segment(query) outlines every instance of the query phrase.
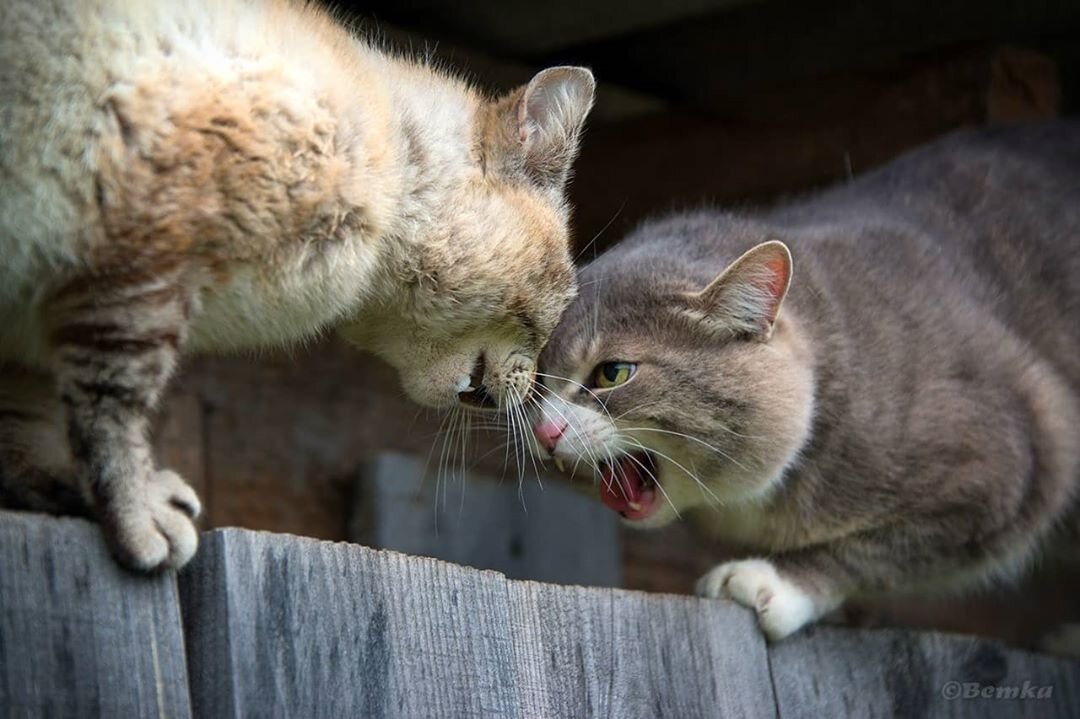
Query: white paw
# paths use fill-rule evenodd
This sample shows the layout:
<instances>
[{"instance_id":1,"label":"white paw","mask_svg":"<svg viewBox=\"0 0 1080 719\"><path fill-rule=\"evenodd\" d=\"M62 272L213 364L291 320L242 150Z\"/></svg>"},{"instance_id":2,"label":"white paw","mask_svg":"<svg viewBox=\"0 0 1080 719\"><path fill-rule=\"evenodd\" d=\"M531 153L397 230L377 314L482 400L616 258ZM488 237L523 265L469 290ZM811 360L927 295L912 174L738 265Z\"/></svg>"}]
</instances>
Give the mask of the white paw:
<instances>
[{"instance_id":1,"label":"white paw","mask_svg":"<svg viewBox=\"0 0 1080 719\"><path fill-rule=\"evenodd\" d=\"M157 470L152 477L138 484L136 491L116 500L107 510L106 524L112 529L111 538L122 563L136 570L151 571L181 567L189 561L197 549L198 534L193 521L201 511L200 503L194 490L177 474L170 470Z\"/></svg>"},{"instance_id":2,"label":"white paw","mask_svg":"<svg viewBox=\"0 0 1080 719\"><path fill-rule=\"evenodd\" d=\"M820 614L813 597L788 580L779 575L772 563L761 559L751 559L723 563L705 574L697 583L696 590L699 595L713 598L726 597L754 610L763 631L772 640L782 639L818 618Z\"/></svg>"}]
</instances>

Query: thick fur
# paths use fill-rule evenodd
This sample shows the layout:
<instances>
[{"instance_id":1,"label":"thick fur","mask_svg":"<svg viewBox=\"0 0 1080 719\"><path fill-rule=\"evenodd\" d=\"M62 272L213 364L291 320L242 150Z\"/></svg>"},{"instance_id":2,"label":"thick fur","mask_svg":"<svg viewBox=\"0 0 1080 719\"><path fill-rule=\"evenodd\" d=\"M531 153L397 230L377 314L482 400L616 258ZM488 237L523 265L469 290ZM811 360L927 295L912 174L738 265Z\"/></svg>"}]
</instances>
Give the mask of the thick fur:
<instances>
[{"instance_id":1,"label":"thick fur","mask_svg":"<svg viewBox=\"0 0 1080 719\"><path fill-rule=\"evenodd\" d=\"M706 534L744 547L747 559L719 566L698 585L707 596L728 595L757 609L769 636L782 637L856 595L909 591L954 591L1019 575L1044 552L1076 557L1080 468L1080 123L1062 123L964 132L936 142L842 187L765 212L738 215L711 211L679 215L647 224L581 272L582 295L571 306L542 358L545 417L570 421L552 452L561 462L586 464L646 447L656 453L664 499L653 515L629 524L652 528L685 516ZM786 300L783 252L757 253L757 270L778 269L771 285L745 267L716 280L746 250L769 241L782 241L793 256ZM603 391L581 389L599 362L637 362L637 373L622 386ZM774 327L769 322L769 297L783 299ZM726 291L710 305L701 304L718 286Z\"/></svg>"},{"instance_id":2,"label":"thick fur","mask_svg":"<svg viewBox=\"0 0 1080 719\"><path fill-rule=\"evenodd\" d=\"M310 4L285 0L13 0L0 5L0 251L0 420L0 491L16 505L54 509L80 496L103 521L122 560L143 570L184 564L194 550L198 500L180 478L155 466L146 439L149 417L183 352L229 350L302 341L335 326L358 346L376 352L400 370L405 390L420 403L445 407L478 381L495 404L511 404L527 391L540 348L574 292L564 188L595 86L588 70L553 68L504 98L489 101L463 83L425 65L390 55L352 35ZM47 486L66 487L62 502L46 496Z\"/></svg>"}]
</instances>

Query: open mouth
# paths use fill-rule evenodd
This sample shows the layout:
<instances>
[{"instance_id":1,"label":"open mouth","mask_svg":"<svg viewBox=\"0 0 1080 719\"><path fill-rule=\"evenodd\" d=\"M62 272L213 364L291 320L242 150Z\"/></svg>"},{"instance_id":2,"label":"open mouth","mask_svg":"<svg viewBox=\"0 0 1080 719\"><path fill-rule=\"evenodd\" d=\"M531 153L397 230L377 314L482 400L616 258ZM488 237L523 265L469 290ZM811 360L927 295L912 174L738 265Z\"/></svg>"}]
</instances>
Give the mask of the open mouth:
<instances>
[{"instance_id":1,"label":"open mouth","mask_svg":"<svg viewBox=\"0 0 1080 719\"><path fill-rule=\"evenodd\" d=\"M485 409L496 409L498 406L494 399L489 396L483 386L479 386L467 391L460 392L458 395L460 402L471 407Z\"/></svg>"},{"instance_id":2,"label":"open mouth","mask_svg":"<svg viewBox=\"0 0 1080 719\"><path fill-rule=\"evenodd\" d=\"M484 409L494 409L498 407L497 402L488 394L484 385L484 378L486 366L484 355L480 354L476 361L469 380L469 387L458 393L459 401L467 406Z\"/></svg>"},{"instance_id":3,"label":"open mouth","mask_svg":"<svg viewBox=\"0 0 1080 719\"><path fill-rule=\"evenodd\" d=\"M620 456L612 463L604 463L600 465L600 479L599 484L600 498L603 504L627 519L634 520L644 519L652 515L658 508L656 478L658 469L652 455L647 452L638 452Z\"/></svg>"}]
</instances>

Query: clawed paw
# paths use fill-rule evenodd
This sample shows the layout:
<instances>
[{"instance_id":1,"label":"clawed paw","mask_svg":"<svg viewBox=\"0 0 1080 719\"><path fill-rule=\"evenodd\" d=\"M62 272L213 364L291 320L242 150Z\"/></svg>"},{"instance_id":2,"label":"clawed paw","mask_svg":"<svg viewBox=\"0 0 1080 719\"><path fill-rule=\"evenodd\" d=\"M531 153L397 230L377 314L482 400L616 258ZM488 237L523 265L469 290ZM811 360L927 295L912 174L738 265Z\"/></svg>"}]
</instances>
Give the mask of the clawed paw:
<instances>
[{"instance_id":1,"label":"clawed paw","mask_svg":"<svg viewBox=\"0 0 1080 719\"><path fill-rule=\"evenodd\" d=\"M154 571L180 568L192 558L198 546L198 535L194 522L201 510L200 502L194 490L177 474L169 470L156 470L153 476L135 486L132 491L115 497L108 507L103 508L104 520L115 553L123 564L139 571Z\"/></svg>"},{"instance_id":2,"label":"clawed paw","mask_svg":"<svg viewBox=\"0 0 1080 719\"><path fill-rule=\"evenodd\" d=\"M820 613L813 597L793 583L779 574L773 564L766 560L752 559L723 563L704 575L697 583L696 590L700 596L715 598L729 598L755 611L761 628L770 639L779 640L791 634L818 617Z\"/></svg>"}]
</instances>

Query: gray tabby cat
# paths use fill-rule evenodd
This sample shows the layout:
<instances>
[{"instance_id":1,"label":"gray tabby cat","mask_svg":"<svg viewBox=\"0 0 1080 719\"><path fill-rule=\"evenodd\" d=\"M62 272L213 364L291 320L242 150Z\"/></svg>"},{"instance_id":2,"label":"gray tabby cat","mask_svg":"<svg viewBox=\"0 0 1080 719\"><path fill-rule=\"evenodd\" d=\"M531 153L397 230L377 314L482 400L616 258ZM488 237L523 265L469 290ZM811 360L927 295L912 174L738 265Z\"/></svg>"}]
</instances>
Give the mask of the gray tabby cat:
<instances>
[{"instance_id":1,"label":"gray tabby cat","mask_svg":"<svg viewBox=\"0 0 1080 719\"><path fill-rule=\"evenodd\" d=\"M1039 557L1054 553L1075 557L1080 520L1080 122L963 132L929 145L851 183L771 211L739 215L707 210L648 223L581 272L581 289L543 355L536 440L561 467L585 465L597 470L599 497L631 526L651 529L685 517L703 533L744 547L746 558L719 565L701 579L697 591L708 597L727 596L755 610L768 637L783 638L853 597L903 591L956 591L1019 576Z\"/></svg>"}]
</instances>

